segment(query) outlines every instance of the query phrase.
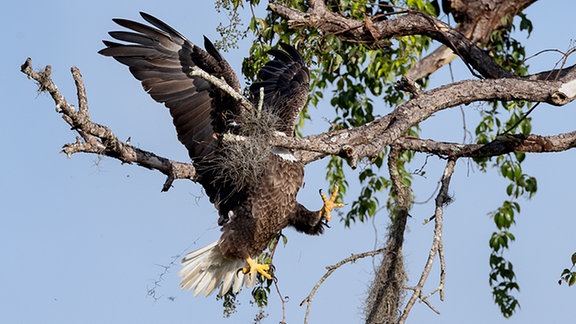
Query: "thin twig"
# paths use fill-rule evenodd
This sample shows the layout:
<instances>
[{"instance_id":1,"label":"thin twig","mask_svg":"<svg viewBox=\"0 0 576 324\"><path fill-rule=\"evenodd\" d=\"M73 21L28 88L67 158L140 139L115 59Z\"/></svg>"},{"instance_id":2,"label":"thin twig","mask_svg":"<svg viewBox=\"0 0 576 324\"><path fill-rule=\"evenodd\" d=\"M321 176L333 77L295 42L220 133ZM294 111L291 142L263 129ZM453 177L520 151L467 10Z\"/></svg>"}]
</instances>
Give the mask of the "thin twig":
<instances>
[{"instance_id":1,"label":"thin twig","mask_svg":"<svg viewBox=\"0 0 576 324\"><path fill-rule=\"evenodd\" d=\"M282 296L281 292L280 291L279 286L276 279L275 281L274 279L274 285L277 293L280 299L281 303L281 315L282 313L280 324L285 324L286 312L286 306L285 308L286 300L289 298L286 296Z\"/></svg>"},{"instance_id":2,"label":"thin twig","mask_svg":"<svg viewBox=\"0 0 576 324\"><path fill-rule=\"evenodd\" d=\"M349 257L348 257L333 265L325 267L328 271L320 278L316 284L312 289L308 296L301 301L300 306L303 306L306 302L307 304L306 312L305 316L304 323L308 323L311 306L314 296L316 292L327 278L336 270L342 266L347 263L353 263L357 260L363 258L377 255L382 253L386 249L382 248L382 249L375 250L357 254L353 254Z\"/></svg>"},{"instance_id":3,"label":"thin twig","mask_svg":"<svg viewBox=\"0 0 576 324\"><path fill-rule=\"evenodd\" d=\"M238 92L224 81L224 80L211 75L200 68L196 66L192 66L191 71L188 75L191 77L199 77L211 83L219 89L223 91L231 97L241 103L242 107L247 110L253 109L253 104L240 93Z\"/></svg>"},{"instance_id":4,"label":"thin twig","mask_svg":"<svg viewBox=\"0 0 576 324\"><path fill-rule=\"evenodd\" d=\"M441 289L439 291L440 301L444 301L445 297L444 292L445 292L444 288L446 275L446 266L444 252L443 246L443 242L441 240L439 243L438 249L438 253L440 264L440 285Z\"/></svg>"},{"instance_id":5,"label":"thin twig","mask_svg":"<svg viewBox=\"0 0 576 324\"><path fill-rule=\"evenodd\" d=\"M161 267L163 270L153 282L153 286L147 290L147 296L148 296L154 299L154 301L158 301L162 296L158 294L158 290L161 286L161 284L164 280L165 276L169 273L170 269L178 263L181 258L181 254L172 257L168 265L157 264L157 266Z\"/></svg>"},{"instance_id":6,"label":"thin twig","mask_svg":"<svg viewBox=\"0 0 576 324\"><path fill-rule=\"evenodd\" d=\"M426 305L434 312L439 315L440 313L430 302L427 298L438 291L439 289L438 287L437 289L431 292L430 294L423 298L421 298L420 302L424 303ZM404 287L404 289L415 291L416 291L416 288L414 287Z\"/></svg>"}]
</instances>

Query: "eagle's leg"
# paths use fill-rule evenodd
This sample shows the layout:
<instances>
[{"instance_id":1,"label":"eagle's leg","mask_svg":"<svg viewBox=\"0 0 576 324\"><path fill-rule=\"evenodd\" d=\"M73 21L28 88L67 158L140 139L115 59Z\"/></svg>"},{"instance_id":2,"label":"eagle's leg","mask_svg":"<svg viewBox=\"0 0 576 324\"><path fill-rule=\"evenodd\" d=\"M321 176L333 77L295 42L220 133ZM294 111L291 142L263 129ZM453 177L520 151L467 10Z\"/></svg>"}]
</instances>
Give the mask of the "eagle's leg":
<instances>
[{"instance_id":1,"label":"eagle's leg","mask_svg":"<svg viewBox=\"0 0 576 324\"><path fill-rule=\"evenodd\" d=\"M344 204L335 202L338 196L338 193L339 187L335 184L332 194L330 198L328 200L327 196L320 191L320 194L322 198L324 204L321 210L320 211L321 216L322 216L327 220L325 221L330 221L332 217L331 215L331 211L335 208L339 208L344 206Z\"/></svg>"},{"instance_id":2,"label":"eagle's leg","mask_svg":"<svg viewBox=\"0 0 576 324\"><path fill-rule=\"evenodd\" d=\"M330 221L332 217L331 213L334 208L344 207L344 204L335 202L338 194L338 186L334 186L333 192L329 198L320 191L321 196L324 203L322 208L317 211L310 211L305 207L298 203L295 211L289 220L289 224L294 227L297 231L312 235L317 235L322 234L325 226L327 226L327 222Z\"/></svg>"},{"instance_id":3,"label":"eagle's leg","mask_svg":"<svg viewBox=\"0 0 576 324\"><path fill-rule=\"evenodd\" d=\"M268 273L267 272L269 269L269 265L265 264L260 264L256 261L254 260L250 257L249 256L246 260L248 266L243 268L242 271L244 274L248 273L252 274L256 271L266 278L268 279L272 279L272 276Z\"/></svg>"}]
</instances>

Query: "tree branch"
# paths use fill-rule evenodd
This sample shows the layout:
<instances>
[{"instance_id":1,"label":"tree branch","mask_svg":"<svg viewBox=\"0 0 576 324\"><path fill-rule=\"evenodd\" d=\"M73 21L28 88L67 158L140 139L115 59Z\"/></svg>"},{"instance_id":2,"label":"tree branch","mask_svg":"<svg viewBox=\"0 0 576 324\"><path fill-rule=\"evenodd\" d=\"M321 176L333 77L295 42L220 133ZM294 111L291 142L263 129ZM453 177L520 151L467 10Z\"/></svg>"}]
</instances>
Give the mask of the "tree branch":
<instances>
[{"instance_id":1,"label":"tree branch","mask_svg":"<svg viewBox=\"0 0 576 324\"><path fill-rule=\"evenodd\" d=\"M167 191L175 179L183 179L196 180L196 171L192 164L174 161L135 147L118 139L109 128L92 122L89 115L87 97L80 72L76 67L70 68L77 90L79 109L75 109L60 92L50 76L51 67L47 66L44 70L35 71L32 67L32 61L29 57L21 67L22 72L38 83L39 91L45 91L49 93L55 104L57 112L61 113L63 119L81 136L76 138L76 142L64 145L62 152L69 157L76 153L91 153L108 156L119 160L123 163L135 163L146 168L157 170L168 176L162 191Z\"/></svg>"},{"instance_id":2,"label":"tree branch","mask_svg":"<svg viewBox=\"0 0 576 324\"><path fill-rule=\"evenodd\" d=\"M368 28L364 22L349 18L330 11L325 5L319 5L320 1L313 1L314 5L310 4L309 8L305 13L276 3L270 3L268 8L288 20L289 27L296 29L306 28L317 29L329 34L338 35L343 41L372 43L384 39L418 34L430 37L447 46L483 76L489 78L511 77L512 75L503 69L484 51L469 40L466 36L440 20L416 11L410 10L404 11L396 18L376 22ZM380 39L375 39L373 35L378 35Z\"/></svg>"},{"instance_id":3,"label":"tree branch","mask_svg":"<svg viewBox=\"0 0 576 324\"><path fill-rule=\"evenodd\" d=\"M576 131L552 136L544 136L532 134L526 136L522 135L508 135L498 136L491 142L487 144L463 144L447 142L437 142L430 139L421 139L407 136L399 138L394 144L397 145L403 149L432 154L442 157L471 157L475 158L497 156L513 152L536 153L558 152L567 150L576 147Z\"/></svg>"},{"instance_id":4,"label":"tree branch","mask_svg":"<svg viewBox=\"0 0 576 324\"><path fill-rule=\"evenodd\" d=\"M466 145L413 138L402 136L408 128L424 120L434 113L447 108L476 101L497 99L504 100L520 99L532 101L543 101L558 105L565 104L573 100L576 95L575 69L572 67L557 71L557 81L535 80L546 75L542 73L527 79L470 80L451 84L426 92L401 105L393 112L369 124L359 127L314 135L301 139L282 136L277 136L272 139L271 145L295 149L300 160L307 163L331 154L340 156L355 163L362 158L376 156L384 147L394 144L400 148L434 154L444 157L482 157L493 156L514 152L555 152L567 150L576 146L576 132L572 132L553 136L530 135L525 137L511 135L497 138L491 143L485 145L471 144ZM21 68L23 73L38 82L40 91L45 91L49 93L62 117L80 136L75 142L64 145L63 152L70 156L79 152L105 155L119 160L123 163L134 163L147 168L157 170L168 176L162 190L167 191L175 179L184 179L195 180L196 174L193 164L174 161L135 147L118 139L109 128L92 122L88 110L88 103L80 72L75 68L71 69L76 86L79 105L78 111L68 103L50 77L50 66L39 72L33 70L31 59L27 59Z\"/></svg>"},{"instance_id":5,"label":"tree branch","mask_svg":"<svg viewBox=\"0 0 576 324\"><path fill-rule=\"evenodd\" d=\"M514 152L533 153L541 153L562 152L576 147L576 131L556 135L546 136L531 134L526 136L522 135L508 135L498 136L491 142L487 144L462 144L454 142L440 142L430 139L424 139L408 136L400 137L391 144L403 150L408 150L436 155L443 158L455 157L453 158L468 157L477 158L497 156ZM333 142L313 141L310 137L300 138L288 138L283 135L272 139L272 145L298 150L296 154L301 161L308 162L316 159L319 153L332 154L346 158L361 145L367 145L371 142L367 140L355 145L344 144L341 146ZM371 157L369 155L355 158ZM327 136L332 133L322 133ZM354 128L348 131L353 132Z\"/></svg>"},{"instance_id":6,"label":"tree branch","mask_svg":"<svg viewBox=\"0 0 576 324\"><path fill-rule=\"evenodd\" d=\"M241 103L242 109L249 110L253 109L253 104L248 100L240 93L239 93L222 79L220 79L206 72L197 66L191 66L191 72L187 75L190 77L199 77L211 83L219 89L223 91L231 97Z\"/></svg>"},{"instance_id":7,"label":"tree branch","mask_svg":"<svg viewBox=\"0 0 576 324\"><path fill-rule=\"evenodd\" d=\"M377 156L384 147L394 144L415 150L442 155L475 157L490 156L511 152L513 150L528 152L545 152L562 151L574 147L576 134L572 132L548 137L537 135L531 135L510 146L510 138L500 138L493 143L481 146L442 143L403 137L409 128L427 119L433 114L445 109L478 101L497 100L525 100L533 102L545 102L555 105L564 105L576 99L576 80L571 72L567 72L559 80L551 81L513 78L478 80L470 80L457 82L424 92L407 102L398 106L394 111L377 120L362 126L309 136L302 139L276 136L272 141L272 145L299 150L297 157L306 163L322 158L327 155L338 155L350 161L358 161L364 158Z\"/></svg>"},{"instance_id":8,"label":"tree branch","mask_svg":"<svg viewBox=\"0 0 576 324\"><path fill-rule=\"evenodd\" d=\"M319 280L312 289L308 296L301 301L300 306L303 306L306 302L307 306L305 316L304 323L309 323L309 315L313 298L316 292L327 278L336 270L342 266L347 263L353 263L357 260L363 258L377 255L382 253L385 249L380 249L372 251L356 254L354 254L348 257L333 265L325 267L328 270Z\"/></svg>"},{"instance_id":9,"label":"tree branch","mask_svg":"<svg viewBox=\"0 0 576 324\"><path fill-rule=\"evenodd\" d=\"M466 1L457 0L447 1L450 8L443 8L450 12L454 17L457 24L454 29L463 34L474 44L487 42L493 31L501 27L505 27L511 23L513 19L503 19L506 17L513 17L535 2L534 0L498 1L496 3L492 0ZM445 45L441 45L436 49L426 56L420 59L408 72L406 76L413 80L419 80L431 74L441 67L449 63L457 57L452 50Z\"/></svg>"},{"instance_id":10,"label":"tree branch","mask_svg":"<svg viewBox=\"0 0 576 324\"><path fill-rule=\"evenodd\" d=\"M434 259L437 253L441 255L441 275L438 289L433 292L440 291L441 299L443 299L443 294L445 274L445 267L442 248L443 206L448 203L451 199L448 192L449 184L455 167L456 159L448 159L441 181L441 187L436 199L436 204L434 216L435 223L433 241L429 253L428 258L420 278L417 284L413 289L413 293L405 307L400 318L399 323L405 323L410 311L417 299L426 300L428 296L424 297L422 295L422 290L434 263Z\"/></svg>"}]
</instances>

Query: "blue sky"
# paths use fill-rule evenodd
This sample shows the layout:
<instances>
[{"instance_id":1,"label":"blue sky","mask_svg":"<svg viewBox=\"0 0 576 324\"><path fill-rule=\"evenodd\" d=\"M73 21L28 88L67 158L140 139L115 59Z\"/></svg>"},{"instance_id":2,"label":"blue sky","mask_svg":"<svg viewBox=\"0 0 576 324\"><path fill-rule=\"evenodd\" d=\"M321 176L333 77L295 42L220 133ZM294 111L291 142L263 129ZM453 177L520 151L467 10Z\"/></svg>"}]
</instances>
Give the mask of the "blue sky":
<instances>
[{"instance_id":1,"label":"blue sky","mask_svg":"<svg viewBox=\"0 0 576 324\"><path fill-rule=\"evenodd\" d=\"M200 42L203 34L217 40L216 26L223 17L216 13L211 2L106 1L90 2L68 1L18 1L5 6L1 13L4 47L0 83L3 105L0 121L0 143L4 151L0 164L0 285L1 323L249 323L258 309L250 304L247 290L240 296L241 306L231 319L223 319L221 304L213 298L196 297L178 288L179 255L214 241L218 237L217 214L197 184L178 180L167 194L159 192L165 179L160 173L90 155L75 155L69 159L59 152L63 144L74 141L75 135L55 112L50 97L36 93L36 86L18 70L28 56L36 67L52 64L53 78L70 102L75 102L75 90L68 68L76 65L83 74L93 121L110 126L121 139L131 138L134 145L173 159L187 161L186 151L177 141L168 112L150 99L123 65L97 54L108 31L116 29L112 17L138 19L138 11L144 10L166 21L193 41ZM512 230L517 239L507 256L513 261L521 290L518 296L522 307L509 321L502 318L492 300L488 279L488 239L494 228L487 213L498 206L507 184L493 171L483 174L465 160L458 162L450 190L456 201L445 210L444 242L447 267L446 300L441 303L436 295L430 299L441 315L434 314L424 304L415 304L409 323L540 323L567 323L576 316L576 289L556 284L562 269L569 265L570 254L576 250L575 221L573 209L573 163L576 153L570 152L527 156L524 171L539 178L539 191L531 201L521 200L522 212ZM301 322L306 310L298 305L325 271L325 266L334 264L353 253L364 252L382 244L388 217L382 212L375 220L346 229L336 220L323 237L306 237L288 229L289 245L278 250L275 260L282 295L287 296L286 321ZM372 277L374 262L369 259L342 267L320 288L312 304L311 322L361 323L363 301ZM540 1L526 11L536 27L526 43L529 55L548 48L568 49L576 33L567 27L576 9L575 2ZM421 223L434 212L431 202L416 205L409 221L404 253L411 284L418 279L430 246L433 226ZM550 135L574 130L575 103L560 108L543 104L533 113L534 133ZM459 141L462 137L462 120L459 108L436 115L422 125L422 137ZM306 183L299 200L311 209L321 207L318 189L327 187L323 170L324 160L307 166ZM432 193L442 172L443 162L431 156L426 167L426 178L415 178L416 201L425 201ZM327 103L312 111L314 120L306 126L306 133L323 132L328 126L322 116L330 111ZM552 68L560 56L547 53L531 61L531 72ZM282 312L278 296L272 293L265 323L278 323ZM239 72L242 58L248 52L249 40L245 40L238 50L223 54ZM157 290L158 301L146 295L148 290L173 260L177 264L169 268ZM468 128L478 120L479 105L464 106ZM450 80L446 68L432 78L433 86ZM456 62L453 68L458 79L471 78L468 71ZM437 265L426 285L428 291L436 288L438 277ZM411 166L414 170L422 166L423 157ZM352 184L356 171L349 171ZM350 193L359 191L355 184ZM388 108L380 107L382 115Z\"/></svg>"}]
</instances>

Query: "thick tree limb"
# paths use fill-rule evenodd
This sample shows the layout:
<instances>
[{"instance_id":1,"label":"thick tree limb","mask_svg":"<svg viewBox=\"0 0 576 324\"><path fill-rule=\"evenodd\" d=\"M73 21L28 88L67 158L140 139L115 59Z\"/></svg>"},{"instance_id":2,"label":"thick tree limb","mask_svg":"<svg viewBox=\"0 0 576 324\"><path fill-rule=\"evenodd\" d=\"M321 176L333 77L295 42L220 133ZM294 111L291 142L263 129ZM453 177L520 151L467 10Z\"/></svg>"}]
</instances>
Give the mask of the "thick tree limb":
<instances>
[{"instance_id":1,"label":"thick tree limb","mask_svg":"<svg viewBox=\"0 0 576 324\"><path fill-rule=\"evenodd\" d=\"M338 35L343 41L372 43L384 39L412 35L424 35L440 42L448 47L481 75L488 78L512 77L510 73L501 68L487 53L473 43L464 35L440 20L413 10L405 11L398 17L373 23L369 30L364 22L344 17L328 10L322 1L311 1L309 8L306 13L274 3L268 4L270 9L286 19L292 28L305 28L318 29L326 33ZM373 39L376 33L381 39Z\"/></svg>"},{"instance_id":2,"label":"thick tree limb","mask_svg":"<svg viewBox=\"0 0 576 324\"><path fill-rule=\"evenodd\" d=\"M474 44L483 43L487 42L492 32L501 27L505 27L512 22L512 19L504 19L508 17L514 17L537 0L518 0L514 1L488 0L477 0L473 1L459 0L444 0L443 3L447 4L450 8L444 8L445 11L449 11L454 17L457 24L454 29L463 34ZM418 80L431 74L441 67L449 63L458 56L446 45L442 45L418 61L408 72L406 76L413 80Z\"/></svg>"},{"instance_id":3,"label":"thick tree limb","mask_svg":"<svg viewBox=\"0 0 576 324\"><path fill-rule=\"evenodd\" d=\"M429 139L423 139L407 136L403 136L394 141L393 145L405 150L410 150L418 152L433 154L445 158L454 157L458 158L463 157L471 157L476 158L497 156L514 152L533 153L541 153L562 152L576 147L576 131L556 135L546 136L531 134L526 136L522 135L513 135L499 136L493 141L487 144L463 144L452 142L440 142ZM345 151L355 150L353 146L345 145L341 147L336 144L319 142L314 143L307 137L301 139L297 138L287 138L284 136L273 139L273 145L300 150L297 152L300 159L307 162L316 159L317 153L324 152L340 152L340 155L347 158ZM369 143L362 143L363 146Z\"/></svg>"},{"instance_id":4,"label":"thick tree limb","mask_svg":"<svg viewBox=\"0 0 576 324\"><path fill-rule=\"evenodd\" d=\"M573 148L576 144L576 132L572 132L553 136L543 136L537 135L500 137L488 145L439 142L402 136L409 127L426 119L434 113L447 108L480 100L499 99L503 100L522 99L532 101L541 101L559 105L572 101L576 95L575 82L569 78L575 78L574 67L561 70L543 73L524 79L473 80L455 83L422 93L417 97L399 107L391 113L374 122L360 127L309 136L302 139L278 136L273 139L272 145L300 150L296 153L302 161L307 163L331 154L339 155L351 161L358 161L363 158L377 155L384 147L393 144L400 148L439 155L445 157L483 157L494 156L511 152L557 152ZM167 191L175 179L195 179L196 173L192 164L174 161L135 147L118 139L110 129L92 121L88 112L88 104L80 72L75 68L71 69L76 84L79 107L78 111L68 103L51 79L49 65L45 70L37 72L33 70L29 58L22 67L22 72L38 82L40 91L47 91L54 100L57 110L65 121L80 135L76 142L64 145L63 152L70 156L78 152L99 154L115 158L124 163L135 163L144 167L157 170L169 176L162 190ZM555 81L544 81L538 80L553 72L557 76Z\"/></svg>"},{"instance_id":5,"label":"thick tree limb","mask_svg":"<svg viewBox=\"0 0 576 324\"><path fill-rule=\"evenodd\" d=\"M371 123L358 127L310 136L300 139L278 137L274 139L273 145L300 150L298 157L305 162L316 160L330 154L338 155L353 161L357 161L365 157L377 156L383 148L394 143L401 147L434 154L450 156L483 157L502 154L517 150L521 152L549 152L562 151L574 147L575 132L546 137L538 135L530 135L525 138L517 138L512 146L510 142L511 138L500 138L490 145L467 145L436 142L403 137L409 128L427 119L433 114L445 109L478 101L495 100L525 100L533 102L545 102L555 105L565 105L576 98L576 80L567 78L573 73L565 73L561 80L551 81L511 78L461 81L423 92L417 97L399 106L391 113Z\"/></svg>"},{"instance_id":6,"label":"thick tree limb","mask_svg":"<svg viewBox=\"0 0 576 324\"><path fill-rule=\"evenodd\" d=\"M32 68L32 61L29 57L21 67L21 71L29 77L37 82L39 86L39 91L45 91L49 93L55 103L57 112L61 113L63 119L82 137L76 139L75 143L65 144L62 151L69 156L76 153L93 153L113 157L124 163L135 163L146 168L157 170L168 176L162 190L167 191L175 179L184 179L195 180L196 174L194 167L188 163L177 162L140 149L119 140L109 128L92 122L89 116L87 99L80 72L76 67L70 68L76 85L79 107L78 111L66 100L52 80L50 74L51 70L50 65L38 72Z\"/></svg>"}]
</instances>

